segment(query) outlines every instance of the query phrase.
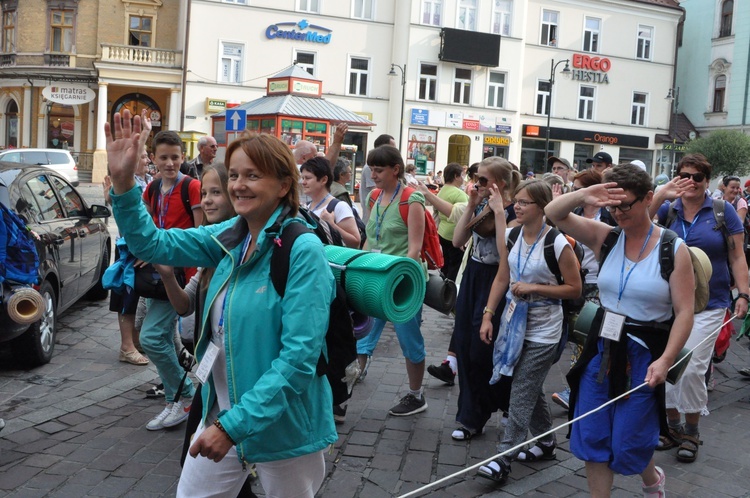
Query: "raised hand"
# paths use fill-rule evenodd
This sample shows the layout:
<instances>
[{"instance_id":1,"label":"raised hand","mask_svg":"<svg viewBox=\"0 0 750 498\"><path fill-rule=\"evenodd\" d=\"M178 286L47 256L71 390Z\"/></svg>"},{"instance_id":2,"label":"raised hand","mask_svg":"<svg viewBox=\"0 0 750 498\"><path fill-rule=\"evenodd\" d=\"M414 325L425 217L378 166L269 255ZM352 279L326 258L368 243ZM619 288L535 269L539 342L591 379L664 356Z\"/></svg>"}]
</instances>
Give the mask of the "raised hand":
<instances>
[{"instance_id":1,"label":"raised hand","mask_svg":"<svg viewBox=\"0 0 750 498\"><path fill-rule=\"evenodd\" d=\"M142 148L144 147L147 136L142 138L142 120L141 116L136 116L131 120L131 112L126 109L122 114L116 113L114 117L114 134L108 121L104 124L108 162L108 166L115 194L121 194L131 189L135 185L134 176ZM150 122L143 111L143 119L147 121L147 127L150 132Z\"/></svg>"},{"instance_id":2,"label":"raised hand","mask_svg":"<svg viewBox=\"0 0 750 498\"><path fill-rule=\"evenodd\" d=\"M619 205L626 197L622 188L617 187L617 183L611 182L594 185L578 191L578 195L582 197L582 201L588 205L600 207Z\"/></svg>"},{"instance_id":3,"label":"raised hand","mask_svg":"<svg viewBox=\"0 0 750 498\"><path fill-rule=\"evenodd\" d=\"M666 200L673 200L681 197L689 189L693 188L693 181L689 178L685 178L675 177L660 188L659 193L660 197Z\"/></svg>"},{"instance_id":4,"label":"raised hand","mask_svg":"<svg viewBox=\"0 0 750 498\"><path fill-rule=\"evenodd\" d=\"M505 208L505 201L497 185L493 184L489 189L490 194L489 195L488 205L493 212L497 214L503 213Z\"/></svg>"}]
</instances>

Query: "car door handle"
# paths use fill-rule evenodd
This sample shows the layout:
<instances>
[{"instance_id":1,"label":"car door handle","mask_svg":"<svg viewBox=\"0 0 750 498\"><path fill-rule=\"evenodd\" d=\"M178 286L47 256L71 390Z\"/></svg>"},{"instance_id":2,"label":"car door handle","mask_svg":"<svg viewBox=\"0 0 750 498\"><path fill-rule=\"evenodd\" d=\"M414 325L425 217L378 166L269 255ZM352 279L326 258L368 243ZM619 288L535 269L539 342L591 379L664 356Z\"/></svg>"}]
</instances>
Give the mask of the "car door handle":
<instances>
[{"instance_id":1,"label":"car door handle","mask_svg":"<svg viewBox=\"0 0 750 498\"><path fill-rule=\"evenodd\" d=\"M84 230L79 230L78 232L79 238L85 238L87 236L87 232Z\"/></svg>"},{"instance_id":2,"label":"car door handle","mask_svg":"<svg viewBox=\"0 0 750 498\"><path fill-rule=\"evenodd\" d=\"M65 239L61 238L57 238L52 241L54 245L61 246L65 243Z\"/></svg>"}]
</instances>

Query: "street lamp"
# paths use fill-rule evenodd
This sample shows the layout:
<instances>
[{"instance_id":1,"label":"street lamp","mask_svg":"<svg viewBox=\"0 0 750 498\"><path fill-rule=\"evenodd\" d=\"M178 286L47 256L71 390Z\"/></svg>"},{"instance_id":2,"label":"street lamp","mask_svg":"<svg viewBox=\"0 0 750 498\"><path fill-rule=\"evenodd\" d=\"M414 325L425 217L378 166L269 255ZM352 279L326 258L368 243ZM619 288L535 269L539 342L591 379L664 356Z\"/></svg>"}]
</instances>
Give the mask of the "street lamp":
<instances>
[{"instance_id":1,"label":"street lamp","mask_svg":"<svg viewBox=\"0 0 750 498\"><path fill-rule=\"evenodd\" d=\"M400 117L399 140L399 148L401 151L402 147L403 128L404 120L405 92L406 77L405 77L406 63L402 66L392 63L390 71L388 74L389 77L398 76L394 68L398 68L401 73L401 112Z\"/></svg>"},{"instance_id":2,"label":"street lamp","mask_svg":"<svg viewBox=\"0 0 750 498\"><path fill-rule=\"evenodd\" d=\"M547 167L547 160L550 156L549 152L550 130L550 124L552 104L552 93L555 80L555 71L558 65L565 63L565 66L562 71L563 75L568 75L571 71L569 67L569 59L561 60L556 63L553 58L551 61L551 69L549 83L549 102L548 100L549 108L547 114L546 139L545 142L545 159L544 170L546 173Z\"/></svg>"},{"instance_id":3,"label":"street lamp","mask_svg":"<svg viewBox=\"0 0 750 498\"><path fill-rule=\"evenodd\" d=\"M669 89L665 100L670 101L671 109L669 132L669 134L672 139L671 168L671 174L670 178L674 177L676 153L676 129L677 111L679 104L679 87Z\"/></svg>"}]
</instances>

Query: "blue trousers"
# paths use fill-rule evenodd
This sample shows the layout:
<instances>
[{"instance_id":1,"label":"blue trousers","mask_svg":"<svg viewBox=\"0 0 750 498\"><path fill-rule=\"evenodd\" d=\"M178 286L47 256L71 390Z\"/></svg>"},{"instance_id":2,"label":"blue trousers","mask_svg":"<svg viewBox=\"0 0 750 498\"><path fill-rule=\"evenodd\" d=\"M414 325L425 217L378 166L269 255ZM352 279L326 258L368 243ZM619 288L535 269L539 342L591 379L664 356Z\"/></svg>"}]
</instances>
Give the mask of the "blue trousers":
<instances>
[{"instance_id":1,"label":"blue trousers","mask_svg":"<svg viewBox=\"0 0 750 498\"><path fill-rule=\"evenodd\" d=\"M411 319L404 323L398 324L394 323L394 328L404 357L412 363L417 364L422 362L426 358L426 353L423 337L421 333L421 326L422 306L416 315ZM360 354L371 356L378 343L386 322L387 321L377 318L373 321L373 327L370 333L363 338L357 341L357 353Z\"/></svg>"}]
</instances>

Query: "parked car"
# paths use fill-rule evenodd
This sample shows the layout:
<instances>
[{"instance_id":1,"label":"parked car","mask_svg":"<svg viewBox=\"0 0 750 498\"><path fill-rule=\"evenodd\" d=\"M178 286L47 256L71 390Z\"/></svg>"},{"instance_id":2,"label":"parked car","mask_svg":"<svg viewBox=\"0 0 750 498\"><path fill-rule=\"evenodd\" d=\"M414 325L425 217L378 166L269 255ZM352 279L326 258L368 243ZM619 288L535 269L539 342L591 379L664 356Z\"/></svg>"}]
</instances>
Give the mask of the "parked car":
<instances>
[{"instance_id":1,"label":"parked car","mask_svg":"<svg viewBox=\"0 0 750 498\"><path fill-rule=\"evenodd\" d=\"M28 366L40 365L50 361L55 345L58 315L82 298L101 300L107 298L109 292L102 287L101 278L109 264L113 241L104 220L111 215L110 209L102 205L89 205L61 174L44 167L0 162L0 202L20 216L34 235L39 259L39 283L34 286L41 294L45 308L40 320L29 325L22 325L12 321L4 304L0 306L0 343L13 347L15 356ZM8 280L2 284L6 293L9 289Z\"/></svg>"},{"instance_id":2,"label":"parked car","mask_svg":"<svg viewBox=\"0 0 750 498\"><path fill-rule=\"evenodd\" d=\"M0 151L0 161L45 166L58 172L70 183L77 188L79 184L78 171L77 164L68 150L60 149L30 149L12 149L4 151Z\"/></svg>"}]
</instances>

